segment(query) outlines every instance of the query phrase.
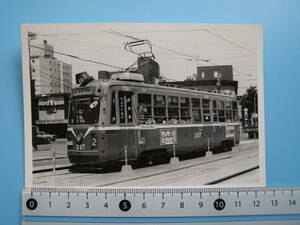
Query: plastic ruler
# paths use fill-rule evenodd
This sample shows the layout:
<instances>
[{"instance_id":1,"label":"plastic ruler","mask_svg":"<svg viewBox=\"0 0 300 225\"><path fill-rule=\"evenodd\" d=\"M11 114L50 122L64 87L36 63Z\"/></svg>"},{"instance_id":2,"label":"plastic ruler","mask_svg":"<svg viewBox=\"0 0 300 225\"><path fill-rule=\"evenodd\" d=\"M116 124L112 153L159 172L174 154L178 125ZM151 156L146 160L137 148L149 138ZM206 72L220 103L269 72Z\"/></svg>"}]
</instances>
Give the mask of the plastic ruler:
<instances>
[{"instance_id":1,"label":"plastic ruler","mask_svg":"<svg viewBox=\"0 0 300 225\"><path fill-rule=\"evenodd\" d=\"M300 215L300 187L245 187L241 188L115 188L26 188L23 192L22 205L23 217L33 217L37 216L56 217L118 217L132 217L136 218L155 217L159 218L168 217L203 217L234 216L267 215Z\"/></svg>"}]
</instances>

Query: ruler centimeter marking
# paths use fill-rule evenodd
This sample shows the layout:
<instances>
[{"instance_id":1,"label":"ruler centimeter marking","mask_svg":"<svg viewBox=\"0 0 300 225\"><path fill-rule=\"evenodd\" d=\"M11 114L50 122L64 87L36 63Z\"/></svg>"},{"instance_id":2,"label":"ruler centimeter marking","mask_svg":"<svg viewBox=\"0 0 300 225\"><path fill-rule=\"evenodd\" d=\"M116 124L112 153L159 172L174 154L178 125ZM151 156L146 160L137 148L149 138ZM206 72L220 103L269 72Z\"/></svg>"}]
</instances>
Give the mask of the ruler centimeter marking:
<instances>
[{"instance_id":1,"label":"ruler centimeter marking","mask_svg":"<svg viewBox=\"0 0 300 225\"><path fill-rule=\"evenodd\" d=\"M22 204L23 216L67 216L72 217L76 216L87 217L183 217L216 216L279 215L291 215L300 214L300 187L279 187L275 188L261 187L225 188L42 188L37 187L33 188L25 188L23 192Z\"/></svg>"}]
</instances>

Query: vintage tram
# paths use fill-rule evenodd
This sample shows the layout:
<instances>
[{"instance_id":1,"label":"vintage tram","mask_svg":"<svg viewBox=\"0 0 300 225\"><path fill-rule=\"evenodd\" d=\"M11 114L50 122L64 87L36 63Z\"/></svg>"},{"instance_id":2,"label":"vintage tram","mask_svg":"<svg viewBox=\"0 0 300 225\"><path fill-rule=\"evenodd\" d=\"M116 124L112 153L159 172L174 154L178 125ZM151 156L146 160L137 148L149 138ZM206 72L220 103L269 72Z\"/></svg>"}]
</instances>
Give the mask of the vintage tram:
<instances>
[{"instance_id":1,"label":"vintage tram","mask_svg":"<svg viewBox=\"0 0 300 225\"><path fill-rule=\"evenodd\" d=\"M153 84L147 84L143 82L143 75L134 73L123 72L112 75L110 79L102 80L89 79L72 90L70 103L68 133L68 159L74 166L86 165L97 166L122 165L126 158L129 162L149 162L169 158L175 153L179 156L194 153L204 153L209 149L215 151L221 151L230 150L235 144L239 143L240 135L240 126L238 120L238 106L235 96L201 91L183 88L170 87Z\"/></svg>"}]
</instances>

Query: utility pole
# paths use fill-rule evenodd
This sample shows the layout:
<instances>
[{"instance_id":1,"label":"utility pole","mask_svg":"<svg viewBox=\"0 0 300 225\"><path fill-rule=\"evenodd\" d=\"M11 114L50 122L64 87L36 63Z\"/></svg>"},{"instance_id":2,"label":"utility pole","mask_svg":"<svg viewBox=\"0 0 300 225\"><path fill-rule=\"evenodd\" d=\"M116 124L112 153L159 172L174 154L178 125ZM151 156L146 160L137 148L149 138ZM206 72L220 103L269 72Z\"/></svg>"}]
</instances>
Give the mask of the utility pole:
<instances>
[{"instance_id":1,"label":"utility pole","mask_svg":"<svg viewBox=\"0 0 300 225\"><path fill-rule=\"evenodd\" d=\"M221 91L221 80L222 74L216 71L214 73L214 77L218 78L217 79L216 85L218 93L222 92Z\"/></svg>"},{"instance_id":2,"label":"utility pole","mask_svg":"<svg viewBox=\"0 0 300 225\"><path fill-rule=\"evenodd\" d=\"M31 60L31 54L30 41L36 39L36 33L30 32L29 30L27 38L28 40L28 47L29 61L29 65L30 79L32 80Z\"/></svg>"},{"instance_id":3,"label":"utility pole","mask_svg":"<svg viewBox=\"0 0 300 225\"><path fill-rule=\"evenodd\" d=\"M32 120L32 125L34 125L37 117L37 105L35 99L35 81L32 76L32 69L31 58L31 54L30 41L36 39L36 34L32 32L29 31L27 34L28 44L29 63L29 67L30 81L31 101L32 113L31 112Z\"/></svg>"},{"instance_id":4,"label":"utility pole","mask_svg":"<svg viewBox=\"0 0 300 225\"><path fill-rule=\"evenodd\" d=\"M255 87L254 92L254 97L253 95L254 99L254 103L253 122L254 126L258 126L258 114L257 99L257 90Z\"/></svg>"}]
</instances>

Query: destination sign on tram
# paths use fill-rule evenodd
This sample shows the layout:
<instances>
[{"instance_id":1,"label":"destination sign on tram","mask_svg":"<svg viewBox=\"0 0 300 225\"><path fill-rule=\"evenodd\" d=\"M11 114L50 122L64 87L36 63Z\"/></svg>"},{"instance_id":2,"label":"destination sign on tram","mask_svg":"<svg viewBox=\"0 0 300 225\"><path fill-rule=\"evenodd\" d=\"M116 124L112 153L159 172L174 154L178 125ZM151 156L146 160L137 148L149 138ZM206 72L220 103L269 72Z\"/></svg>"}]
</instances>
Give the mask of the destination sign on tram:
<instances>
[{"instance_id":1,"label":"destination sign on tram","mask_svg":"<svg viewBox=\"0 0 300 225\"><path fill-rule=\"evenodd\" d=\"M93 95L95 92L95 88L91 87L79 87L81 88L76 88L72 89L72 96L76 96L89 95Z\"/></svg>"},{"instance_id":2,"label":"destination sign on tram","mask_svg":"<svg viewBox=\"0 0 300 225\"><path fill-rule=\"evenodd\" d=\"M176 129L161 129L160 132L160 145L167 145L176 144L177 142L177 133Z\"/></svg>"}]
</instances>

